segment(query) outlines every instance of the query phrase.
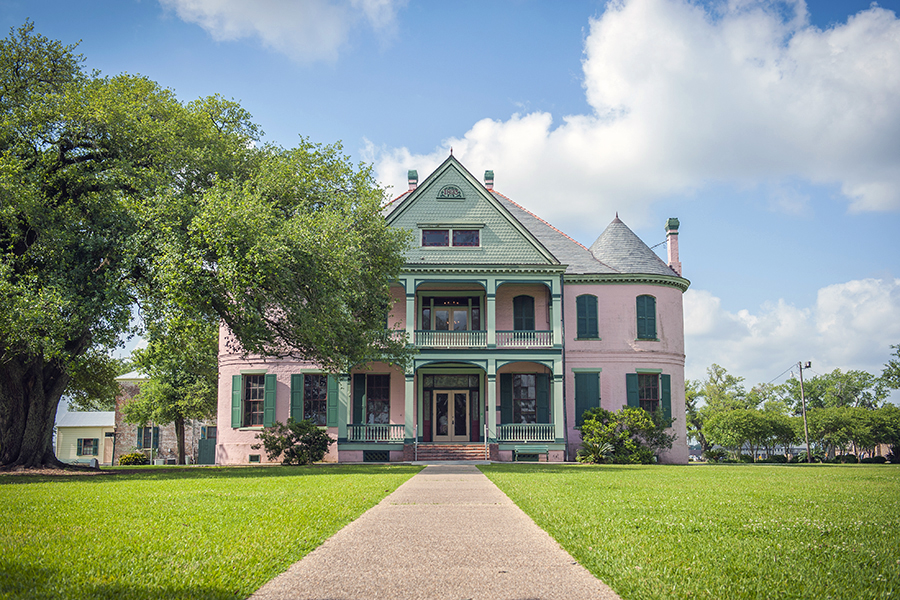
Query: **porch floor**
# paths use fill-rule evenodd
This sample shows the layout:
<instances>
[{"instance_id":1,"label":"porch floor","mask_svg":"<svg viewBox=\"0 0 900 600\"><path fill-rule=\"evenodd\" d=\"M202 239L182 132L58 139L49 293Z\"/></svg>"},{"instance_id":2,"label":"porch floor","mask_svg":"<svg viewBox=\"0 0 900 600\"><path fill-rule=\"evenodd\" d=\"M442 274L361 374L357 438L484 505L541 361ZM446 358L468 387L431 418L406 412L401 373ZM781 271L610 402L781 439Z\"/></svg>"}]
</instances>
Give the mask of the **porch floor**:
<instances>
[{"instance_id":1,"label":"porch floor","mask_svg":"<svg viewBox=\"0 0 900 600\"><path fill-rule=\"evenodd\" d=\"M444 598L517 598L619 600L617 594L581 566L473 465L430 465L401 486L397 490L251 596L252 600L359 598L437 599Z\"/></svg>"}]
</instances>

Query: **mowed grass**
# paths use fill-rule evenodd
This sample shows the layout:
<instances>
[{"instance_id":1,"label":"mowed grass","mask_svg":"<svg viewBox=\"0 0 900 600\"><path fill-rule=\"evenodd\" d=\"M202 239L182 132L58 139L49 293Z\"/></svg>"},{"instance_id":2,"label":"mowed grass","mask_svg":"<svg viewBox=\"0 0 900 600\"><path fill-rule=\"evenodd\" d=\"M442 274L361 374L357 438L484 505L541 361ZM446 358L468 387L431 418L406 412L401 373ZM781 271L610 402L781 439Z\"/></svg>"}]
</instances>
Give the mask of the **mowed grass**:
<instances>
[{"instance_id":1,"label":"mowed grass","mask_svg":"<svg viewBox=\"0 0 900 600\"><path fill-rule=\"evenodd\" d=\"M243 598L286 569L419 471L417 466L365 466L220 468L148 470L135 474L123 472L90 476L0 476L0 598L131 599L203 598L208 599Z\"/></svg>"},{"instance_id":2,"label":"mowed grass","mask_svg":"<svg viewBox=\"0 0 900 600\"><path fill-rule=\"evenodd\" d=\"M627 600L683 598L863 599L900 598L900 468L891 465L735 466L673 466L493 465L480 468L490 479L583 565Z\"/></svg>"}]
</instances>

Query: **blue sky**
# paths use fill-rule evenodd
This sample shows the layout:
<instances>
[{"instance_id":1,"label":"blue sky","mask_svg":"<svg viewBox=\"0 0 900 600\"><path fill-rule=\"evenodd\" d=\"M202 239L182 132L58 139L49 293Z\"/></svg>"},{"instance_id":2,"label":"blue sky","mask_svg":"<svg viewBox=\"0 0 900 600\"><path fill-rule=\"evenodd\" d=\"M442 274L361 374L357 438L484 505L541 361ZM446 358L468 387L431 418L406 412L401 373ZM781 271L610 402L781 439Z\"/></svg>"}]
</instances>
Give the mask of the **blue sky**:
<instances>
[{"instance_id":1,"label":"blue sky","mask_svg":"<svg viewBox=\"0 0 900 600\"><path fill-rule=\"evenodd\" d=\"M541 2L522 0L432 2L387 0L94 0L90 1L0 0L0 17L7 29L32 18L39 33L78 45L89 67L107 74L140 73L173 90L184 101L215 93L241 101L273 142L291 147L301 135L323 144L341 140L350 157L374 164L380 181L396 194L405 189L405 170L415 168L422 178L446 157L450 149L477 176L493 168L497 189L589 246L616 214L651 246L664 240L663 224L670 215L681 219L681 259L692 286L685 296L687 377L699 379L714 361L753 384L772 380L798 360L812 360L814 372L860 368L879 374L893 344L900 344L900 51L900 0L822 2L641 0Z\"/></svg>"}]
</instances>

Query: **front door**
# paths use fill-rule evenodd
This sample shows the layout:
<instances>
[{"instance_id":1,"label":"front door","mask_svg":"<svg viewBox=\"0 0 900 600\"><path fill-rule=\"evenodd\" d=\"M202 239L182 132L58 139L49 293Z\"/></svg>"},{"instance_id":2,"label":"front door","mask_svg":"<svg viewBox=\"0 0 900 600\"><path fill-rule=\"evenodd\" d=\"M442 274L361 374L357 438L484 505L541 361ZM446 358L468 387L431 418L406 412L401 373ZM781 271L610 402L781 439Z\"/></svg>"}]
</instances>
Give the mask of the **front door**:
<instances>
[{"instance_id":1,"label":"front door","mask_svg":"<svg viewBox=\"0 0 900 600\"><path fill-rule=\"evenodd\" d=\"M448 391L435 391L433 395L434 435L434 441L447 441L464 442L469 441L469 417L468 413L469 399L469 390L452 390Z\"/></svg>"}]
</instances>

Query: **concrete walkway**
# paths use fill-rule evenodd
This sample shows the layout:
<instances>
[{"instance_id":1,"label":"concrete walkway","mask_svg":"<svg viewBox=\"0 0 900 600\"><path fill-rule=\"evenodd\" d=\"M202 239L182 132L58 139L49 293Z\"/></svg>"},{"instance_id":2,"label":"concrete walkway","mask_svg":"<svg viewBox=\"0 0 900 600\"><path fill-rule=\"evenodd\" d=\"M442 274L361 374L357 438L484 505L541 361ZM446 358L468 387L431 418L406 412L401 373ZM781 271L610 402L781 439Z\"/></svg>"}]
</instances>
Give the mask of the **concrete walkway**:
<instances>
[{"instance_id":1,"label":"concrete walkway","mask_svg":"<svg viewBox=\"0 0 900 600\"><path fill-rule=\"evenodd\" d=\"M430 600L495 599L517 600L534 599L614 600L620 597L577 563L472 464L430 465L299 562L258 590L251 598L255 600L317 599L326 600L416 599Z\"/></svg>"}]
</instances>

